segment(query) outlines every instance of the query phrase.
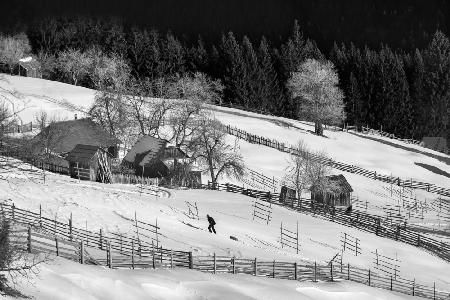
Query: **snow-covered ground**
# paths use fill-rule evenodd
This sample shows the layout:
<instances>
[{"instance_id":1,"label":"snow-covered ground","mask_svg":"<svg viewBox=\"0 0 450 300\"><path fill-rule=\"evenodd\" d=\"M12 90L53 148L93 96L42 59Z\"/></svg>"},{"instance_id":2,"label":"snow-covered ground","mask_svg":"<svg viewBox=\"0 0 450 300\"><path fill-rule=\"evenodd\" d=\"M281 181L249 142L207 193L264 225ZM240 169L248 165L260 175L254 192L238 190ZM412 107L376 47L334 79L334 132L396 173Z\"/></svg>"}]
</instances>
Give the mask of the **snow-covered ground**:
<instances>
[{"instance_id":1,"label":"snow-covered ground","mask_svg":"<svg viewBox=\"0 0 450 300\"><path fill-rule=\"evenodd\" d=\"M450 264L418 248L391 240L378 237L372 234L276 206L273 207L272 220L267 226L264 221L252 220L253 204L254 199L243 195L215 191L193 190L166 190L162 198L146 192L141 193L137 186L116 184L112 185L74 180L65 176L53 174L47 175L45 185L40 172L26 164L20 164L18 169L10 158L1 162L3 167L7 162L12 167L3 174L0 183L3 199L11 199L18 207L35 211L42 205L43 214L51 218L55 217L62 221L67 221L72 213L74 226L96 231L102 228L107 232L119 232L134 236L133 218L136 211L138 219L148 223L155 223L157 218L163 236L160 241L165 248L192 251L194 255L221 255L261 259L268 261L305 261L325 263L331 260L341 249L340 239L343 233L359 238L362 251L361 255L356 256L349 250L344 251L343 262L366 268L374 268L374 251L392 258L397 257L400 261L400 275L405 278L414 278L419 282L430 285L435 282L440 289L450 289ZM281 221L285 228L295 232L298 221L299 233L300 253L296 254L295 250L281 248L279 240ZM198 205L200 221L191 219L187 216L188 210L185 200ZM206 214L212 215L217 223L217 235L210 234L207 230ZM236 237L238 241L231 240L230 236Z\"/></svg>"},{"instance_id":2,"label":"snow-covered ground","mask_svg":"<svg viewBox=\"0 0 450 300\"><path fill-rule=\"evenodd\" d=\"M39 277L34 279L31 284L27 283L20 284L21 291L37 300L147 300L206 300L230 299L239 300L299 299L330 300L366 300L389 299L393 300L408 299L418 299L415 297L386 291L346 281L331 283L298 282L286 280L255 277L250 275L208 274L184 269L162 270L112 270L101 267L82 265L62 259L58 259L42 266ZM11 300L15 298L5 298Z\"/></svg>"},{"instance_id":3,"label":"snow-covered ground","mask_svg":"<svg viewBox=\"0 0 450 300\"><path fill-rule=\"evenodd\" d=\"M357 256L345 251L343 260L353 265L373 269L373 250L393 258L397 256L400 261L400 276L431 286L435 281L438 288L450 290L450 264L420 249L360 231L279 207L273 207L272 222L267 226L263 221L252 221L252 199L242 195L213 191L169 190L161 197L140 190L134 185L107 185L90 182L82 182L58 175L48 175L44 185L41 172L25 164L12 163L10 170L6 165L12 161L1 157L0 201L9 199L19 207L36 211L41 203L45 215L66 221L72 212L75 226L92 230L104 229L110 231L133 234L134 230L131 220L136 212L139 219L153 223L157 220L165 237L162 241L164 247L189 251L201 255L213 253L239 257L256 257L267 260L298 261L302 260L327 262L340 251L340 237L344 232L361 240L362 254ZM425 181L449 188L450 178L430 171L416 164L421 163L450 173L450 166L438 157L450 157L418 146L402 144L400 148L345 132L325 131L326 138L316 136L309 132L314 128L310 123L259 115L228 108L212 107L218 120L253 133L294 145L300 138L312 149L325 151L334 159L385 174ZM85 88L39 79L1 75L0 87L16 91L24 97L27 108L19 114L24 123L32 121L35 113L43 109L60 118L72 119L74 113L87 110L93 101L95 92ZM70 263L62 263L45 267L37 287L50 288L44 278L51 278L73 290L75 294L85 287L95 299L103 287L109 291L125 286L135 287L144 296L148 291L146 283L162 278L157 284L163 289L183 287L185 278L191 278L189 271L135 271L115 271L109 274L99 289L89 287L90 282L104 281L96 277L87 282L81 279L90 267L74 266L76 272L69 271ZM248 167L272 177L282 178L289 163L289 155L273 149L239 141L240 148ZM400 204L398 197L390 195L390 185L342 171L360 199L368 202L368 211L382 215L384 206ZM291 282L286 289L312 299L365 299L366 288L350 284L317 287ZM292 232L299 223L300 255L291 250L281 249L279 239L281 221ZM185 201L197 202L201 220L190 220L186 215L188 209ZM437 223L437 211L425 211L424 219L414 216L408 222ZM206 213L211 214L217 221L217 236L207 232ZM437 195L415 190L412 196L429 203L436 200ZM245 299L266 299L258 294L246 295L246 284L235 297ZM262 279L249 279L249 287L253 283L263 291L271 285ZM198 294L214 300L213 290L198 288ZM217 288L230 287L239 280L223 274L227 282ZM207 283L217 278L210 275L199 275ZM385 295L379 290L380 299L393 299L393 294ZM92 276L102 276L101 272L112 272L99 269ZM171 285L172 278L179 278L177 286ZM286 299L280 294L274 294L273 299ZM43 294L43 299L52 299L50 294ZM53 293L55 299L61 299L62 295ZM237 237L238 241L230 240L231 235ZM304 285L304 290L295 288ZM271 295L262 291L260 295ZM438 224L445 228L448 224Z\"/></svg>"}]
</instances>

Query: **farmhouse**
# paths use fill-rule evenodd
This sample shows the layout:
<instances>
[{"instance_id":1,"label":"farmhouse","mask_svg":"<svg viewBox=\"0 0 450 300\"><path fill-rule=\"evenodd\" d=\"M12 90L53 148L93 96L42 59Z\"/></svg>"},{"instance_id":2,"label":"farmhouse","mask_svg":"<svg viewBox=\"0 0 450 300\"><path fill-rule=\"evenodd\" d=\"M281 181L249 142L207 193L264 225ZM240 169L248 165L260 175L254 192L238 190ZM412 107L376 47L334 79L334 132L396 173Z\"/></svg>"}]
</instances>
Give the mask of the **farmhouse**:
<instances>
[{"instance_id":1,"label":"farmhouse","mask_svg":"<svg viewBox=\"0 0 450 300\"><path fill-rule=\"evenodd\" d=\"M323 193L321 188L316 185L311 185L311 199L319 203L324 203L324 204L337 207L342 206L351 206L351 193L354 191L350 185L342 174L336 175L326 176L326 178L333 187L330 192Z\"/></svg>"},{"instance_id":2,"label":"farmhouse","mask_svg":"<svg viewBox=\"0 0 450 300\"><path fill-rule=\"evenodd\" d=\"M145 177L154 178L159 177L159 178L167 176L175 161L179 163L184 163L189 157L180 149L170 145L168 145L168 141L150 136L147 135L140 138L130 150L124 158L122 162L124 166L132 168L134 170L136 175Z\"/></svg>"},{"instance_id":3,"label":"farmhouse","mask_svg":"<svg viewBox=\"0 0 450 300\"><path fill-rule=\"evenodd\" d=\"M119 145L121 141L110 134L99 125L94 122L89 118L85 118L83 119L78 119L52 123L46 127L38 134L33 138L32 143L35 154L49 153L62 156L63 157L75 148L75 146L79 144L84 145L96 146L106 150L112 158L117 158Z\"/></svg>"},{"instance_id":4,"label":"farmhouse","mask_svg":"<svg viewBox=\"0 0 450 300\"><path fill-rule=\"evenodd\" d=\"M68 154L65 159L69 162L69 172L71 177L80 179L81 180L86 180L97 181L107 183L111 183L111 165L110 154L99 146L77 144Z\"/></svg>"}]
</instances>

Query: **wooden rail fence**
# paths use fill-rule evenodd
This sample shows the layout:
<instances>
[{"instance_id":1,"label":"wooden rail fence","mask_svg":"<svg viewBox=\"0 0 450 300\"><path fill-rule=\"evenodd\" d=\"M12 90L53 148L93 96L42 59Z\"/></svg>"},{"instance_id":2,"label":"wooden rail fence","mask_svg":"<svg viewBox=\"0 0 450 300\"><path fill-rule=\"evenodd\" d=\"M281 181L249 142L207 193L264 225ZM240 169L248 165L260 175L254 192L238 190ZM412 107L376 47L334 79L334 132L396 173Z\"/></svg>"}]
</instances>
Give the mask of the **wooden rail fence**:
<instances>
[{"instance_id":1,"label":"wooden rail fence","mask_svg":"<svg viewBox=\"0 0 450 300\"><path fill-rule=\"evenodd\" d=\"M1 204L0 219L12 222L14 226L11 232L12 242L30 253L41 252L51 253L81 263L104 265L110 268L188 268L204 272L217 273L248 274L258 276L304 281L329 281L350 280L371 286L430 299L450 299L450 293L437 289L434 283L432 287L399 277L394 278L381 275L369 270L343 264L336 264L332 262L327 265L307 262L303 263L272 261L261 261L256 258L252 259L221 256L193 256L191 252L173 250L155 246L149 247L145 244L136 245L136 239L120 234L120 244L116 237L99 234L70 226L68 232L62 223L42 216L42 210L38 213L24 210L8 204ZM17 224L26 226L18 229Z\"/></svg>"},{"instance_id":2,"label":"wooden rail fence","mask_svg":"<svg viewBox=\"0 0 450 300\"><path fill-rule=\"evenodd\" d=\"M302 213L306 213L311 215L320 217L343 225L357 228L364 231L373 233L379 236L406 243L423 249L450 263L450 244L434 239L426 235L418 233L414 230L409 228L408 225L393 224L389 222L383 222L384 218L364 212L358 211L353 211L347 212L343 209L337 209L306 199L291 198L290 201L280 202L279 194L245 188L231 184L212 184L210 181L207 185L196 186L199 188L212 189L241 194L255 198L292 209Z\"/></svg>"},{"instance_id":3,"label":"wooden rail fence","mask_svg":"<svg viewBox=\"0 0 450 300\"><path fill-rule=\"evenodd\" d=\"M433 184L409 179L403 179L396 177L379 174L375 171L367 170L356 166L343 163L326 158L319 157L311 154L311 157L315 160L339 170L356 174L380 181L390 183L409 188L425 190L428 192L436 193L440 195L450 197L450 189L437 186ZM252 134L238 128L227 125L223 125L223 130L227 133L250 143L266 146L283 152L297 155L299 154L299 150L280 142L260 136Z\"/></svg>"}]
</instances>

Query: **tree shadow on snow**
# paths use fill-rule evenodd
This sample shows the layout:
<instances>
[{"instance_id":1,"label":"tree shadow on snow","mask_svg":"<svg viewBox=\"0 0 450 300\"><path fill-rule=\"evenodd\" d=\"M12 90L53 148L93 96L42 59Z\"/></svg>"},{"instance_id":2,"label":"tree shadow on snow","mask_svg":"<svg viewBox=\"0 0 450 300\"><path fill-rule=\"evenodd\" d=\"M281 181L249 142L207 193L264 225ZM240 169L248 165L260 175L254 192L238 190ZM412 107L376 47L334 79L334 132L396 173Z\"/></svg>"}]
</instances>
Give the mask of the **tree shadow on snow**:
<instances>
[{"instance_id":1,"label":"tree shadow on snow","mask_svg":"<svg viewBox=\"0 0 450 300\"><path fill-rule=\"evenodd\" d=\"M436 174L444 176L450 178L450 173L447 172L440 169L440 168L430 165L422 163L419 163L415 162L414 164L419 166Z\"/></svg>"}]
</instances>

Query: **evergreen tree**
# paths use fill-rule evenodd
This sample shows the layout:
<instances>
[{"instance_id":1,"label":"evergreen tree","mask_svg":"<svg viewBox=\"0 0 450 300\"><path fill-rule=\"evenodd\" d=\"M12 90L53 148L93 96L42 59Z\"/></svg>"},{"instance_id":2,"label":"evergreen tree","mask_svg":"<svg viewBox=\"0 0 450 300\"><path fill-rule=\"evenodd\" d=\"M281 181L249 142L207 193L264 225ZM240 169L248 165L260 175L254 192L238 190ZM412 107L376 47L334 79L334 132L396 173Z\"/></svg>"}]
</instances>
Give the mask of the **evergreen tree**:
<instances>
[{"instance_id":1,"label":"evergreen tree","mask_svg":"<svg viewBox=\"0 0 450 300\"><path fill-rule=\"evenodd\" d=\"M220 59L224 85L225 85L225 96L228 101L236 103L245 106L248 98L246 81L247 83L245 64L242 53L241 48L237 42L232 32L228 32L227 36L223 35L221 40L220 49L221 59Z\"/></svg>"},{"instance_id":2,"label":"evergreen tree","mask_svg":"<svg viewBox=\"0 0 450 300\"><path fill-rule=\"evenodd\" d=\"M261 92L260 108L266 111L273 111L279 110L279 106L283 96L280 87L277 74L275 70L272 56L270 52L269 45L264 36L261 40L258 50L258 60L260 65L261 75L261 80L260 84Z\"/></svg>"},{"instance_id":3,"label":"evergreen tree","mask_svg":"<svg viewBox=\"0 0 450 300\"><path fill-rule=\"evenodd\" d=\"M262 73L259 65L257 56L254 50L251 42L246 35L244 36L242 44L242 53L244 61L245 67L246 90L247 99L245 99L244 107L248 108L251 107L256 108L260 108L260 103L262 95Z\"/></svg>"},{"instance_id":4,"label":"evergreen tree","mask_svg":"<svg viewBox=\"0 0 450 300\"><path fill-rule=\"evenodd\" d=\"M450 43L448 38L441 32L437 31L434 35L430 44L424 53L424 75L423 79L424 89L424 111L427 117L427 123L423 123L424 129L423 135L440 136L446 136L448 133L448 113L450 97Z\"/></svg>"}]
</instances>

